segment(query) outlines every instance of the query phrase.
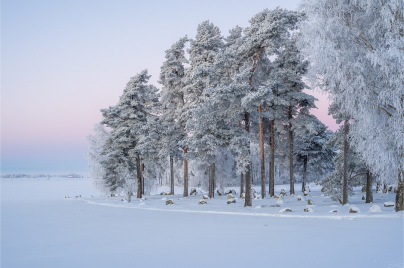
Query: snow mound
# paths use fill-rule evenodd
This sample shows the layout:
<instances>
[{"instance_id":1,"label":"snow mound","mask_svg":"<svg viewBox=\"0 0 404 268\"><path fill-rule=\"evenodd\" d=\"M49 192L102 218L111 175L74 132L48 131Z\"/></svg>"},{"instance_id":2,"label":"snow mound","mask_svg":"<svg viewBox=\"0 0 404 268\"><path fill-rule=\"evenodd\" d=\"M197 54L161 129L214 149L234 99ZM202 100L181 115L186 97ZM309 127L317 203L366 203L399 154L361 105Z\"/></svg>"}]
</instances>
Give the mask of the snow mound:
<instances>
[{"instance_id":1,"label":"snow mound","mask_svg":"<svg viewBox=\"0 0 404 268\"><path fill-rule=\"evenodd\" d=\"M164 197L160 200L168 200L166 199L168 198Z\"/></svg>"},{"instance_id":2,"label":"snow mound","mask_svg":"<svg viewBox=\"0 0 404 268\"><path fill-rule=\"evenodd\" d=\"M289 208L285 208L279 211L279 212L283 213L284 212L291 212L293 211Z\"/></svg>"},{"instance_id":3,"label":"snow mound","mask_svg":"<svg viewBox=\"0 0 404 268\"><path fill-rule=\"evenodd\" d=\"M314 212L312 208L308 207L305 207L304 210L304 212Z\"/></svg>"},{"instance_id":4,"label":"snow mound","mask_svg":"<svg viewBox=\"0 0 404 268\"><path fill-rule=\"evenodd\" d=\"M204 199L208 199L210 198L206 195L203 195L202 198Z\"/></svg>"},{"instance_id":5,"label":"snow mound","mask_svg":"<svg viewBox=\"0 0 404 268\"><path fill-rule=\"evenodd\" d=\"M261 195L259 194L254 193L254 199L262 199Z\"/></svg>"},{"instance_id":6,"label":"snow mound","mask_svg":"<svg viewBox=\"0 0 404 268\"><path fill-rule=\"evenodd\" d=\"M370 207L369 212L381 212L382 211L380 207L381 206L376 205L372 205L374 206Z\"/></svg>"},{"instance_id":7,"label":"snow mound","mask_svg":"<svg viewBox=\"0 0 404 268\"><path fill-rule=\"evenodd\" d=\"M208 203L203 199L201 199L198 204L203 205Z\"/></svg>"},{"instance_id":8,"label":"snow mound","mask_svg":"<svg viewBox=\"0 0 404 268\"><path fill-rule=\"evenodd\" d=\"M352 206L351 208L350 206L349 213L359 213L360 211L360 209L358 207L354 206Z\"/></svg>"},{"instance_id":9,"label":"snow mound","mask_svg":"<svg viewBox=\"0 0 404 268\"><path fill-rule=\"evenodd\" d=\"M231 199L227 201L227 205L228 204L236 203L236 200L235 199Z\"/></svg>"},{"instance_id":10,"label":"snow mound","mask_svg":"<svg viewBox=\"0 0 404 268\"><path fill-rule=\"evenodd\" d=\"M303 199L304 198L300 195L298 195L297 198L298 201L302 201Z\"/></svg>"},{"instance_id":11,"label":"snow mound","mask_svg":"<svg viewBox=\"0 0 404 268\"><path fill-rule=\"evenodd\" d=\"M281 195L276 202L278 204L284 204L283 196Z\"/></svg>"},{"instance_id":12,"label":"snow mound","mask_svg":"<svg viewBox=\"0 0 404 268\"><path fill-rule=\"evenodd\" d=\"M261 206L256 206L255 209L261 209Z\"/></svg>"},{"instance_id":13,"label":"snow mound","mask_svg":"<svg viewBox=\"0 0 404 268\"><path fill-rule=\"evenodd\" d=\"M232 194L228 194L228 197L226 198L230 199L234 199L234 196Z\"/></svg>"},{"instance_id":14,"label":"snow mound","mask_svg":"<svg viewBox=\"0 0 404 268\"><path fill-rule=\"evenodd\" d=\"M384 202L384 207L394 207L395 205L395 203L393 202Z\"/></svg>"}]
</instances>

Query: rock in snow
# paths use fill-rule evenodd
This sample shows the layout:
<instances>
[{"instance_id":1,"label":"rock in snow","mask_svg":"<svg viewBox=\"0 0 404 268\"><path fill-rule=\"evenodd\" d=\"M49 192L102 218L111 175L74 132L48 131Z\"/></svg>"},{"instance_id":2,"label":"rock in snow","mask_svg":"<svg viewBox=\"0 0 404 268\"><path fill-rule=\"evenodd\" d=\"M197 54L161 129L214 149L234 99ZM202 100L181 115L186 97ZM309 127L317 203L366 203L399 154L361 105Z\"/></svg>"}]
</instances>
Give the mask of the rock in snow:
<instances>
[{"instance_id":1,"label":"rock in snow","mask_svg":"<svg viewBox=\"0 0 404 268\"><path fill-rule=\"evenodd\" d=\"M191 188L190 196L191 195L196 195L197 193L196 188Z\"/></svg>"},{"instance_id":2,"label":"rock in snow","mask_svg":"<svg viewBox=\"0 0 404 268\"><path fill-rule=\"evenodd\" d=\"M360 211L358 207L354 206L352 206L351 208L350 206L349 213L359 213Z\"/></svg>"},{"instance_id":3,"label":"rock in snow","mask_svg":"<svg viewBox=\"0 0 404 268\"><path fill-rule=\"evenodd\" d=\"M382 211L380 207L381 206L376 205L372 205L374 206L370 207L369 212L381 212Z\"/></svg>"},{"instance_id":4,"label":"rock in snow","mask_svg":"<svg viewBox=\"0 0 404 268\"><path fill-rule=\"evenodd\" d=\"M210 198L206 195L203 195L202 198L204 199L208 199Z\"/></svg>"},{"instance_id":5,"label":"rock in snow","mask_svg":"<svg viewBox=\"0 0 404 268\"><path fill-rule=\"evenodd\" d=\"M166 201L166 205L173 205L174 203L172 199L170 199Z\"/></svg>"},{"instance_id":6,"label":"rock in snow","mask_svg":"<svg viewBox=\"0 0 404 268\"><path fill-rule=\"evenodd\" d=\"M298 195L297 197L297 201L302 201L302 199L303 199L301 195Z\"/></svg>"},{"instance_id":7,"label":"rock in snow","mask_svg":"<svg viewBox=\"0 0 404 268\"><path fill-rule=\"evenodd\" d=\"M232 194L228 194L228 197L226 198L230 199L234 199L234 196Z\"/></svg>"},{"instance_id":8,"label":"rock in snow","mask_svg":"<svg viewBox=\"0 0 404 268\"><path fill-rule=\"evenodd\" d=\"M384 207L394 207L395 205L395 203L393 202L384 202Z\"/></svg>"},{"instance_id":9,"label":"rock in snow","mask_svg":"<svg viewBox=\"0 0 404 268\"><path fill-rule=\"evenodd\" d=\"M308 201L308 205L315 205L314 201L313 201L310 199L308 199L307 203Z\"/></svg>"},{"instance_id":10,"label":"rock in snow","mask_svg":"<svg viewBox=\"0 0 404 268\"><path fill-rule=\"evenodd\" d=\"M328 212L332 212L335 213L339 211L335 209Z\"/></svg>"},{"instance_id":11,"label":"rock in snow","mask_svg":"<svg viewBox=\"0 0 404 268\"><path fill-rule=\"evenodd\" d=\"M305 207L304 210L304 212L315 212L311 209L313 208L307 207Z\"/></svg>"},{"instance_id":12,"label":"rock in snow","mask_svg":"<svg viewBox=\"0 0 404 268\"><path fill-rule=\"evenodd\" d=\"M280 212L291 212L293 211L289 208L285 208L279 211Z\"/></svg>"},{"instance_id":13,"label":"rock in snow","mask_svg":"<svg viewBox=\"0 0 404 268\"><path fill-rule=\"evenodd\" d=\"M231 199L227 201L227 205L228 204L236 203L236 200L235 199Z\"/></svg>"},{"instance_id":14,"label":"rock in snow","mask_svg":"<svg viewBox=\"0 0 404 268\"><path fill-rule=\"evenodd\" d=\"M201 199L198 204L203 205L208 203L203 199Z\"/></svg>"}]
</instances>

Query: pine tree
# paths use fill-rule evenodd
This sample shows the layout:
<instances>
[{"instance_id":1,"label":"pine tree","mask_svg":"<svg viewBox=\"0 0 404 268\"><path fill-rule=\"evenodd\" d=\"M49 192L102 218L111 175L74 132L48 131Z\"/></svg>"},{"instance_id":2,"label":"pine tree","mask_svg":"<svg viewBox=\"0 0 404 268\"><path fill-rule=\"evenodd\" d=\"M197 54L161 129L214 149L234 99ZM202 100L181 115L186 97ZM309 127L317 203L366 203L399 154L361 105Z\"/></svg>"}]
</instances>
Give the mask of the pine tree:
<instances>
[{"instance_id":1,"label":"pine tree","mask_svg":"<svg viewBox=\"0 0 404 268\"><path fill-rule=\"evenodd\" d=\"M159 122L163 128L164 134L161 139L161 149L159 153L164 163L169 155L170 183L170 193L174 196L174 158L177 159L182 156L181 142L187 135L185 128L186 123L182 115L185 103L184 93L182 90L184 84L182 80L184 77L184 64L188 62L184 55L185 53L184 48L188 38L184 37L172 45L172 47L166 51L166 60L161 68L159 83L163 85L160 102L162 107L162 112L159 118Z\"/></svg>"},{"instance_id":2,"label":"pine tree","mask_svg":"<svg viewBox=\"0 0 404 268\"><path fill-rule=\"evenodd\" d=\"M103 162L106 172L104 179L112 191L121 188L125 188L129 202L136 183L137 193L137 198L142 198L142 185L141 162L142 153L141 141L147 134L145 127L148 123L148 119L153 116L154 108L158 102L157 88L151 85L146 85L150 77L147 73L146 69L139 74L131 78L123 92L117 105L101 110L103 117L102 124L112 129L110 135L103 149L102 154L106 155L107 159ZM133 174L136 174L137 182L133 182ZM118 175L123 171L125 176Z\"/></svg>"}]
</instances>

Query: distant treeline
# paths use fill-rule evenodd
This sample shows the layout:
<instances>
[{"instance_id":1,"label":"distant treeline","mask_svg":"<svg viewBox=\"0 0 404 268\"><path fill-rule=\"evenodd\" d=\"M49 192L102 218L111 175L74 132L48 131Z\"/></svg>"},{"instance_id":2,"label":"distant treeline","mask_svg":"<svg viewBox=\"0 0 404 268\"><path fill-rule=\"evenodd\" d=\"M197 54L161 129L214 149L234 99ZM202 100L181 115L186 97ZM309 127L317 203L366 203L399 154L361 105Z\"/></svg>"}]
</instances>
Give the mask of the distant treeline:
<instances>
[{"instance_id":1,"label":"distant treeline","mask_svg":"<svg viewBox=\"0 0 404 268\"><path fill-rule=\"evenodd\" d=\"M50 177L69 178L83 178L83 176L81 175L76 174L58 175L37 174L36 175L30 174L29 174L9 174L5 175L1 175L1 178L45 178Z\"/></svg>"}]
</instances>

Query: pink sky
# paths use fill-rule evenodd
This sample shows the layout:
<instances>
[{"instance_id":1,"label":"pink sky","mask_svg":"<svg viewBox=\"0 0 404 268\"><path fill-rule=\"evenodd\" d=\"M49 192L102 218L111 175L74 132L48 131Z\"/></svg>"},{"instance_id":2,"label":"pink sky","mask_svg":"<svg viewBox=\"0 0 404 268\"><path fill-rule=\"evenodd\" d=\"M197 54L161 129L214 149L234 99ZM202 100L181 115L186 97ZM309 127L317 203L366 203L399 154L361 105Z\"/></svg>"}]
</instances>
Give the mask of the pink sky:
<instances>
[{"instance_id":1,"label":"pink sky","mask_svg":"<svg viewBox=\"0 0 404 268\"><path fill-rule=\"evenodd\" d=\"M1 145L2 173L32 171L41 172L86 171L86 162L84 155L87 150L86 137L91 131L93 125L101 120L100 109L115 105L129 78L144 69L148 69L152 77L151 82L158 87L157 80L161 65L164 60L164 51L180 38L186 35L194 37L198 23L208 19L221 29L224 36L228 35L228 30L236 25L245 27L252 16L266 8L282 7L292 9L296 8L298 0L288 1L274 1L252 0L248 2L233 0L194 2L177 0L173 1L40 1L15 1L7 0L2 2L1 17L2 26L1 135ZM332 130L336 129L334 120L326 114L328 103L325 96L313 93L320 101L316 103L318 110L312 112Z\"/></svg>"}]
</instances>

